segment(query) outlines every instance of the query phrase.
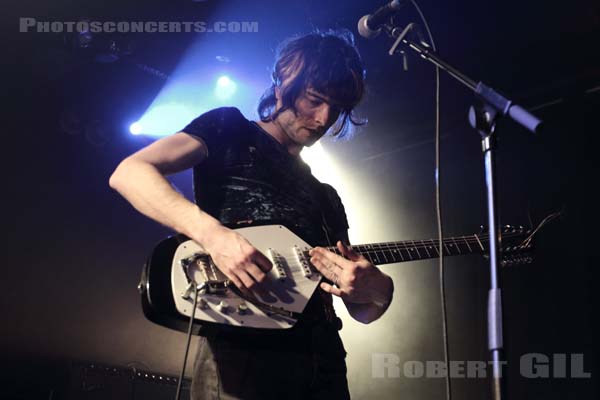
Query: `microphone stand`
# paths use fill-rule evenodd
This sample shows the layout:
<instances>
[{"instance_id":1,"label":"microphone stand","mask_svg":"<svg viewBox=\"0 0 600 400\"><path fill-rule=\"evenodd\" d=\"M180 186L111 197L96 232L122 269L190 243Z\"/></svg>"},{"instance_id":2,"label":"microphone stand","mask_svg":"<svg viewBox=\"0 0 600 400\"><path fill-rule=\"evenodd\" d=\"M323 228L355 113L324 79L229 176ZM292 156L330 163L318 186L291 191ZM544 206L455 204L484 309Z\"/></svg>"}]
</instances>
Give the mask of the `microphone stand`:
<instances>
[{"instance_id":1,"label":"microphone stand","mask_svg":"<svg viewBox=\"0 0 600 400\"><path fill-rule=\"evenodd\" d=\"M495 178L495 160L496 138L498 134L496 130L496 121L503 116L507 116L533 133L539 133L542 122L524 109L498 93L492 88L471 79L444 61L431 50L430 46L420 39L418 44L406 38L409 32L414 29L415 24L410 24L405 28L401 29L387 25L385 27L389 35L396 40L389 52L390 56L395 54L397 47L402 43L418 53L424 59L434 64L474 92L482 104L469 107L469 123L480 135L484 159L487 199L489 239L490 285L487 310L488 324L488 348L491 353L493 374L492 391L494 400L501 400L506 392L502 373L503 353L502 302L498 268L501 239L497 209Z\"/></svg>"}]
</instances>

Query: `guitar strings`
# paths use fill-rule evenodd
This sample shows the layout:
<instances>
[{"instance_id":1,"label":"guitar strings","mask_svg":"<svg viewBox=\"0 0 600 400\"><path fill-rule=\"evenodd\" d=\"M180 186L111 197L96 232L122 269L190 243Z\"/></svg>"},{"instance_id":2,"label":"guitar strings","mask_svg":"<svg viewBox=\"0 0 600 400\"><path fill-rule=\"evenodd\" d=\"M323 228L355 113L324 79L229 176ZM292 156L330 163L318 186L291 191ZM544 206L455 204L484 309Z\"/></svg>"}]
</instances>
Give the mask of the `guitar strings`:
<instances>
[{"instance_id":1,"label":"guitar strings","mask_svg":"<svg viewBox=\"0 0 600 400\"><path fill-rule=\"evenodd\" d=\"M385 242L366 245L356 245L350 246L350 248L362 254L369 253L373 253L388 250L403 250L410 251L419 249L420 250L434 249L437 253L437 248L433 239L424 239L422 240L415 240L410 243L406 241L396 242ZM482 241L487 243L489 235L485 234L478 235L455 237L448 238L444 240L444 246L458 248L462 245L475 245L480 249L483 244ZM506 233L501 237L508 239L524 235L521 233ZM327 249L340 255L340 251L335 247L327 247Z\"/></svg>"}]
</instances>

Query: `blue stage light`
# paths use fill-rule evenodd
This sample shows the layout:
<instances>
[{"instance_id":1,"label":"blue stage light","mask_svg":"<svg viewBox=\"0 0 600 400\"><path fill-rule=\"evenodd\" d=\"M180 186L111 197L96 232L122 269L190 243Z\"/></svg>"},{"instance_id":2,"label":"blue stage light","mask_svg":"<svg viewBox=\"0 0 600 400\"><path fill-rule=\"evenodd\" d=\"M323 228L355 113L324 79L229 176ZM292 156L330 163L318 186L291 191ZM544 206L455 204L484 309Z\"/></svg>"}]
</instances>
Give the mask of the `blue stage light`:
<instances>
[{"instance_id":1,"label":"blue stage light","mask_svg":"<svg viewBox=\"0 0 600 400\"><path fill-rule=\"evenodd\" d=\"M129 128L131 134L136 135L138 135L142 133L142 126L140 122L135 122L131 124Z\"/></svg>"},{"instance_id":2,"label":"blue stage light","mask_svg":"<svg viewBox=\"0 0 600 400\"><path fill-rule=\"evenodd\" d=\"M228 76L222 76L217 80L214 92L216 97L222 100L228 100L236 92L237 86L235 82L231 80Z\"/></svg>"}]
</instances>

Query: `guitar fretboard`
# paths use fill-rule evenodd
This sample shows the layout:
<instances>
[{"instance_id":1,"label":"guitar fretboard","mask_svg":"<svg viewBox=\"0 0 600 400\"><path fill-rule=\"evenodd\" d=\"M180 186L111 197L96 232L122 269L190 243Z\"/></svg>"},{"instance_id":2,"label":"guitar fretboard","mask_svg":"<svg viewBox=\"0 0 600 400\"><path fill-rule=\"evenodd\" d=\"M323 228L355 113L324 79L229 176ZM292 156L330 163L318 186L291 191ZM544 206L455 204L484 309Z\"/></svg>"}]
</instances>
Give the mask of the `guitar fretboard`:
<instances>
[{"instance_id":1,"label":"guitar fretboard","mask_svg":"<svg viewBox=\"0 0 600 400\"><path fill-rule=\"evenodd\" d=\"M439 257L439 241L432 239L427 240L414 240L394 242L388 242L358 245L352 245L351 248L364 256L372 263L378 265L435 258ZM443 241L442 250L444 256L452 256L479 253L483 253L487 251L488 238L487 235L475 235L445 238ZM340 251L335 247L328 247L327 249L340 255Z\"/></svg>"}]
</instances>

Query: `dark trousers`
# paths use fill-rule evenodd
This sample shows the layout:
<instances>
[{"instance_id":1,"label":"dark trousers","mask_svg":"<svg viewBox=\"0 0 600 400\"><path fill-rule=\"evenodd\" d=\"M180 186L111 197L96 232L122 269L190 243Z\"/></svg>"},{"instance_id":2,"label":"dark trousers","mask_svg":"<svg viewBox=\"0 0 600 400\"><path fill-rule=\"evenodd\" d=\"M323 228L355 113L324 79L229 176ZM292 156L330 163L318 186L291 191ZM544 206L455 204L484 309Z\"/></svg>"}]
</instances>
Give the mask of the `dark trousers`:
<instances>
[{"instance_id":1,"label":"dark trousers","mask_svg":"<svg viewBox=\"0 0 600 400\"><path fill-rule=\"evenodd\" d=\"M215 332L201 339L195 362L191 393L191 400L259 399L346 400L350 399L346 377L345 352L337 330L329 323L324 322L319 324L294 328L288 331L258 334L248 334L236 332Z\"/></svg>"}]
</instances>

